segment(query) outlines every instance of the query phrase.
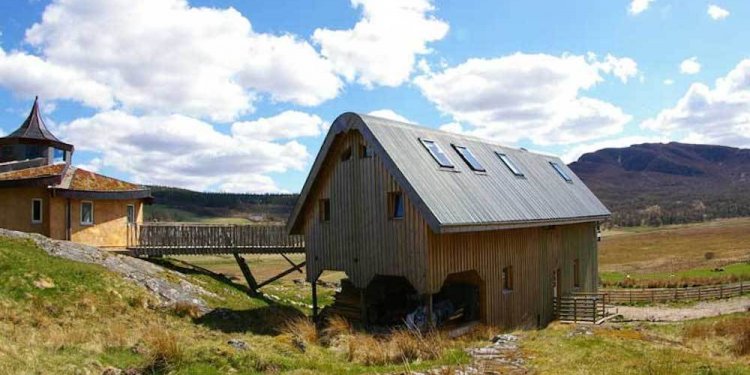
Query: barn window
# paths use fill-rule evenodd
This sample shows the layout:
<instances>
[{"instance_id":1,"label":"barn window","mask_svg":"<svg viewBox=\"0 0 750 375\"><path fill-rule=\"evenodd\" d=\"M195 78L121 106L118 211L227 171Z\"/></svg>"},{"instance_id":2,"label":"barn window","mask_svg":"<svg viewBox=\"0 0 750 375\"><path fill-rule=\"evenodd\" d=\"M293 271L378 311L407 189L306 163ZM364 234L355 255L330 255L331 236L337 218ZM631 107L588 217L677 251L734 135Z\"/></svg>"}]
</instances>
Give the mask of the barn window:
<instances>
[{"instance_id":1,"label":"barn window","mask_svg":"<svg viewBox=\"0 0 750 375\"><path fill-rule=\"evenodd\" d=\"M486 171L473 154L468 148L464 146L452 145L454 149L458 152L462 159L468 164L471 169L475 171L483 172Z\"/></svg>"},{"instance_id":2,"label":"barn window","mask_svg":"<svg viewBox=\"0 0 750 375\"><path fill-rule=\"evenodd\" d=\"M319 217L321 222L328 222L330 219L330 199L321 199L319 202Z\"/></svg>"},{"instance_id":3,"label":"barn window","mask_svg":"<svg viewBox=\"0 0 750 375\"><path fill-rule=\"evenodd\" d=\"M389 208L389 217L392 219L400 219L404 217L404 203L403 194L400 192L391 192L388 194Z\"/></svg>"},{"instance_id":4,"label":"barn window","mask_svg":"<svg viewBox=\"0 0 750 375\"><path fill-rule=\"evenodd\" d=\"M43 217L42 203L42 199L32 199L32 220L31 218L32 223L39 224L37 223L42 223Z\"/></svg>"},{"instance_id":5,"label":"barn window","mask_svg":"<svg viewBox=\"0 0 750 375\"><path fill-rule=\"evenodd\" d=\"M360 144L359 149L359 157L362 159L366 158L370 158L373 156L372 149L366 145L364 144Z\"/></svg>"},{"instance_id":6,"label":"barn window","mask_svg":"<svg viewBox=\"0 0 750 375\"><path fill-rule=\"evenodd\" d=\"M520 170L510 158L510 157L503 153L497 152L496 153L496 154L511 172L516 176L523 177L524 173Z\"/></svg>"},{"instance_id":7,"label":"barn window","mask_svg":"<svg viewBox=\"0 0 750 375\"><path fill-rule=\"evenodd\" d=\"M573 279L574 287L580 287L580 264L579 259L575 259L573 263Z\"/></svg>"},{"instance_id":8,"label":"barn window","mask_svg":"<svg viewBox=\"0 0 750 375\"><path fill-rule=\"evenodd\" d=\"M341 161L346 161L350 159L352 154L352 152L351 147L348 147L342 152L341 157Z\"/></svg>"},{"instance_id":9,"label":"barn window","mask_svg":"<svg viewBox=\"0 0 750 375\"><path fill-rule=\"evenodd\" d=\"M129 205L127 205L127 223L130 224L134 224L135 222L135 206L131 204Z\"/></svg>"},{"instance_id":10,"label":"barn window","mask_svg":"<svg viewBox=\"0 0 750 375\"><path fill-rule=\"evenodd\" d=\"M550 164L557 173L567 182L572 182L571 178L567 173L558 163L549 161Z\"/></svg>"},{"instance_id":11,"label":"barn window","mask_svg":"<svg viewBox=\"0 0 750 375\"><path fill-rule=\"evenodd\" d=\"M423 139L419 139L424 146L429 151L431 155L437 162L441 167L450 168L454 168L453 164L438 144L431 140Z\"/></svg>"},{"instance_id":12,"label":"barn window","mask_svg":"<svg viewBox=\"0 0 750 375\"><path fill-rule=\"evenodd\" d=\"M80 208L80 225L94 225L94 211L93 202L89 201L82 201Z\"/></svg>"},{"instance_id":13,"label":"barn window","mask_svg":"<svg viewBox=\"0 0 750 375\"><path fill-rule=\"evenodd\" d=\"M503 268L502 272L502 276L503 288L505 291L509 291L513 290L513 270L512 266L508 266Z\"/></svg>"}]
</instances>

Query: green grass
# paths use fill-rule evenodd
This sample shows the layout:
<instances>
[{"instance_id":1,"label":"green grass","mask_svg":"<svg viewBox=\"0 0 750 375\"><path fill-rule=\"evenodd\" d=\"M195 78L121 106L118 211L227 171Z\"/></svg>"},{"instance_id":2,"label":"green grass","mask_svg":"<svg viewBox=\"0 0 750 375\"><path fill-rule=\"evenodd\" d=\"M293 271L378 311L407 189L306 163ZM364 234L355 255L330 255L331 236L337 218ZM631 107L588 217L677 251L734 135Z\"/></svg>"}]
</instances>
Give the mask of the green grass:
<instances>
[{"instance_id":1,"label":"green grass","mask_svg":"<svg viewBox=\"0 0 750 375\"><path fill-rule=\"evenodd\" d=\"M750 280L750 263L745 262L730 264L720 267L724 271L718 272L713 268L702 267L674 272L660 272L632 274L630 277L640 281L659 280L682 279L703 279L720 278L735 277L742 280ZM608 282L612 283L626 279L627 273L621 272L602 272L599 279L603 282Z\"/></svg>"}]
</instances>

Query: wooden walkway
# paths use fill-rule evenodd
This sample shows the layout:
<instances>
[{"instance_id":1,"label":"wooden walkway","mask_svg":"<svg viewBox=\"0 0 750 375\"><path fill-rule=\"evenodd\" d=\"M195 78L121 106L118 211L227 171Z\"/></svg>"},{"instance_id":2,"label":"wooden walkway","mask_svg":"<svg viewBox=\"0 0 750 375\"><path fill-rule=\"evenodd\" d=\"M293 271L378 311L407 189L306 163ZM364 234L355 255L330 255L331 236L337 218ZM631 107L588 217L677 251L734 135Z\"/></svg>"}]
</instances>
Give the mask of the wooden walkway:
<instances>
[{"instance_id":1,"label":"wooden walkway","mask_svg":"<svg viewBox=\"0 0 750 375\"><path fill-rule=\"evenodd\" d=\"M284 225L254 225L175 223L143 223L129 226L127 248L130 254L134 256L204 255L216 255L229 254L233 255L251 290L257 294L258 289L293 272L303 273L304 262L297 264L284 254L305 253L304 236L289 236ZM262 282L256 280L242 254L273 254L280 255L290 264L290 268Z\"/></svg>"},{"instance_id":2,"label":"wooden walkway","mask_svg":"<svg viewBox=\"0 0 750 375\"><path fill-rule=\"evenodd\" d=\"M169 223L145 223L131 226L128 232L128 250L135 256L193 255L242 254L270 254L305 253L304 236L288 236L284 225L245 225L223 224Z\"/></svg>"}]
</instances>

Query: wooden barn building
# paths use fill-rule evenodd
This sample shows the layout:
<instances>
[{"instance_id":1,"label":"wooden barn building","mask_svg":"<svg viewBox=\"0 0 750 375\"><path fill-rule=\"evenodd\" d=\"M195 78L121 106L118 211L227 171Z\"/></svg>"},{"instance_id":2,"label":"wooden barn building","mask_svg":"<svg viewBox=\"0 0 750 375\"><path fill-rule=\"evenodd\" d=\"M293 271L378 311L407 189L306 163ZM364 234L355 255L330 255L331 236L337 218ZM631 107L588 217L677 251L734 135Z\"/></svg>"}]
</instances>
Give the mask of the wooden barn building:
<instances>
[{"instance_id":1,"label":"wooden barn building","mask_svg":"<svg viewBox=\"0 0 750 375\"><path fill-rule=\"evenodd\" d=\"M103 247L126 247L130 226L143 220L143 204L152 201L150 190L141 186L91 172L71 165L74 147L56 138L47 128L41 116L37 99L29 115L17 130L0 139L0 224L0 228L43 234L51 238L68 240Z\"/></svg>"},{"instance_id":2,"label":"wooden barn building","mask_svg":"<svg viewBox=\"0 0 750 375\"><path fill-rule=\"evenodd\" d=\"M361 318L370 323L404 320L415 309L425 309L428 319L440 318L438 310L448 309L448 315L460 312L465 320L479 320L488 324L507 327L542 327L553 319L553 299L575 291L592 292L597 291L597 224L611 213L559 158L503 146L490 141L365 115L345 113L335 120L313 165L288 224L289 233L305 235L307 278L314 286L323 271L344 271L348 278L343 284L344 292L355 295Z\"/></svg>"}]
</instances>

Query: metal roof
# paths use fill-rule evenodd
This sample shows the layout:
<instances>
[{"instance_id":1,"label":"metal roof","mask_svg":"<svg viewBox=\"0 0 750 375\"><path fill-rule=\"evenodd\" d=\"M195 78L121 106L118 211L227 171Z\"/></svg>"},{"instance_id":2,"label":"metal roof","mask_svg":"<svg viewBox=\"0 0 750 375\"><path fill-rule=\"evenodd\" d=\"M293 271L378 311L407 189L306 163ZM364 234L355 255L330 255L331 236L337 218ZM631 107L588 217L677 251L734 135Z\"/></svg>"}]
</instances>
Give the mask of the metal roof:
<instances>
[{"instance_id":1,"label":"metal roof","mask_svg":"<svg viewBox=\"0 0 750 375\"><path fill-rule=\"evenodd\" d=\"M299 232L300 213L328 151L337 135L352 129L359 131L421 213L434 232L440 233L447 232L485 230L603 220L611 214L607 209L573 172L559 158L508 147L475 137L451 133L371 116L351 113L345 113L337 118L331 127L305 184L291 218L289 228L293 232ZM455 168L441 168L419 139L426 139L436 142L451 160ZM487 171L473 172L451 145L467 147ZM520 177L513 174L497 155L496 151L508 155L525 176ZM557 163L571 178L572 182L565 182L549 162Z\"/></svg>"},{"instance_id":2,"label":"metal roof","mask_svg":"<svg viewBox=\"0 0 750 375\"><path fill-rule=\"evenodd\" d=\"M36 97L29 115L20 127L5 137L0 138L0 144L28 143L43 144L48 144L61 149L69 151L73 151L73 146L61 141L48 130L40 114L38 102L38 97Z\"/></svg>"}]
</instances>

